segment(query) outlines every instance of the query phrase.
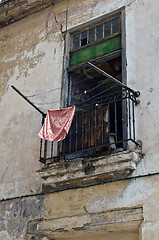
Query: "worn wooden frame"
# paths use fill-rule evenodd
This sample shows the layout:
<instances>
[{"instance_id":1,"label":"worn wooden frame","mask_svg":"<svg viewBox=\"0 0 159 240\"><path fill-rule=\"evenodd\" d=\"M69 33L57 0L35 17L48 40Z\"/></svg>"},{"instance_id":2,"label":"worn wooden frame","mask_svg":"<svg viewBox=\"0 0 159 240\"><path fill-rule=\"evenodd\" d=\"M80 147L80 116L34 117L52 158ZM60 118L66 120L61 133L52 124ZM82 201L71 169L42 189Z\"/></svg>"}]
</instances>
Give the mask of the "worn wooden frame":
<instances>
[{"instance_id":1,"label":"worn wooden frame","mask_svg":"<svg viewBox=\"0 0 159 240\"><path fill-rule=\"evenodd\" d=\"M106 37L104 37L91 43L87 43L87 44L83 46L79 46L78 48L73 49L73 37L72 35L71 41L71 51L72 53L82 49L84 48L88 48L86 47L91 46L98 43L102 42L106 40L114 37L121 34L121 28L120 31L116 33L113 33L109 35ZM83 30L75 34L72 34L75 35L80 34L80 38L81 38L81 33L85 31L87 31L87 42L88 40L88 30L92 28L93 27L99 26L97 24L95 25L88 26L90 27L86 29L81 29ZM113 16L110 20L107 21L110 21L116 18L117 17L119 17L120 21L121 24L121 21L120 14L117 15L116 14L114 18ZM100 24L103 24L104 26L105 21L104 21ZM97 34L95 30L95 37L96 39L96 34ZM112 30L112 25L111 27L111 32ZM82 39L78 40L80 41ZM104 33L104 28L103 31Z\"/></svg>"},{"instance_id":2,"label":"worn wooden frame","mask_svg":"<svg viewBox=\"0 0 159 240\"><path fill-rule=\"evenodd\" d=\"M70 67L69 66L69 56L71 49L71 34L79 32L82 28L82 30L88 29L94 25L94 26L98 24L102 21L103 22L109 20L116 17L120 15L121 25L121 40L122 50L119 50L114 53L109 54L105 56L100 57L96 59L91 60L94 62L98 62L100 59L105 58L110 59L117 55L122 55L122 81L125 85L127 82L126 61L126 27L125 20L126 22L125 15L125 7L123 7L111 13L106 14L96 19L95 19L71 29L64 33L65 37L65 48L63 66L63 78L62 82L61 101L61 106L63 107L67 107L70 103L70 94L71 92L69 78L69 72L73 71L75 69L85 67L83 66L87 64L86 63L82 63L76 66ZM126 139L128 134L127 131L127 107L126 103L123 103L122 108L123 129L123 139ZM127 143L126 141L123 145L124 150L128 149L127 148ZM82 47L88 47L88 45L84 46ZM103 42L106 39L102 39Z\"/></svg>"},{"instance_id":3,"label":"worn wooden frame","mask_svg":"<svg viewBox=\"0 0 159 240\"><path fill-rule=\"evenodd\" d=\"M122 81L126 86L127 82L127 67L126 50L126 21L125 8L121 10L121 36L122 54ZM123 139L127 139L127 134L128 136L127 129L127 105L125 101L122 104L122 110L123 128ZM129 143L125 142L123 144L123 149L126 150L128 146L128 144Z\"/></svg>"}]
</instances>

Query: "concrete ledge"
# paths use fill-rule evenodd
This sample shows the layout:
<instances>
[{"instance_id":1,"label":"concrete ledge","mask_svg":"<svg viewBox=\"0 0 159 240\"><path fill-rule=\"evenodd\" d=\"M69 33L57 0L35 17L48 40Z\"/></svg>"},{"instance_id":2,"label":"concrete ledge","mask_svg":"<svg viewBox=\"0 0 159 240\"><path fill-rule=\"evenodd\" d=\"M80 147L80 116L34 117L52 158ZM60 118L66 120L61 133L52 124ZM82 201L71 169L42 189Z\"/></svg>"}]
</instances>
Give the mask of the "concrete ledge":
<instances>
[{"instance_id":1,"label":"concrete ledge","mask_svg":"<svg viewBox=\"0 0 159 240\"><path fill-rule=\"evenodd\" d=\"M9 0L2 3L0 5L0 28L2 28L14 22L24 18L26 17L42 10L53 5L54 4L60 1L61 0L34 0L30 1L26 0Z\"/></svg>"},{"instance_id":2,"label":"concrete ledge","mask_svg":"<svg viewBox=\"0 0 159 240\"><path fill-rule=\"evenodd\" d=\"M42 168L39 172L40 176L44 179L44 183L42 185L42 192L47 193L63 190L80 187L91 186L97 184L104 183L108 182L112 180L116 180L127 177L129 175L135 170L137 165L140 160L140 153L133 151L125 151L114 154L100 157L92 158L83 158L65 161L61 161L57 163L48 164Z\"/></svg>"},{"instance_id":3,"label":"concrete ledge","mask_svg":"<svg viewBox=\"0 0 159 240\"><path fill-rule=\"evenodd\" d=\"M133 232L138 231L139 227L142 222L143 218L142 207L126 209L120 209L94 214L86 214L69 217L55 219L51 219L47 220L43 219L39 221L38 220L34 221L30 221L28 225L28 234L44 236L50 237L54 239L78 239L84 237L86 233L93 234L99 234L104 233L104 234L112 232L114 233L119 232Z\"/></svg>"}]
</instances>

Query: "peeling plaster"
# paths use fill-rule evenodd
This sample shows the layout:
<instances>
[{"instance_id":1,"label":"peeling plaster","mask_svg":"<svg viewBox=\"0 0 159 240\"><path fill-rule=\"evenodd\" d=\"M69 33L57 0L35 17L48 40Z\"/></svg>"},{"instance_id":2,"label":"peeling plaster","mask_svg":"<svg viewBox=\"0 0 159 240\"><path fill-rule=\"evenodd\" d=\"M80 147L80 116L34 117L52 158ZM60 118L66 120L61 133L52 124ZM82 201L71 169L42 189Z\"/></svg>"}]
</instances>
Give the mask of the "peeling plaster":
<instances>
[{"instance_id":1,"label":"peeling plaster","mask_svg":"<svg viewBox=\"0 0 159 240\"><path fill-rule=\"evenodd\" d=\"M14 83L21 87L34 88L42 86L49 88L60 86L62 77L62 69L63 39L60 30L61 24L63 32L65 30L66 4L61 2L55 6L54 10L51 8L15 23L1 30L0 46L1 70L1 78L0 89L2 101L1 102L1 122L4 128L0 130L3 137L1 144L2 168L0 192L1 198L29 193L36 193L40 192L40 177L36 175L38 156L39 152L39 143L35 136L40 126L41 117L35 117L32 111L16 98L8 89L9 83ZM157 43L158 39L155 22L158 16L158 12L155 13L155 6L158 6L157 1L139 0L105 0L101 1L91 0L69 0L68 5L68 29L103 15L124 6L126 7L127 48L128 72L128 83L136 88L138 87L141 91L141 102L140 106L135 108L138 128L137 129L138 136L144 140L143 144L146 155L143 161L138 165L136 173L153 170L157 171L158 167L158 131L157 116L158 108L157 102L158 96L158 83L156 75L157 69L157 63L158 47ZM44 218L58 218L63 217L103 211L126 207L130 207L151 202L158 204L158 177L153 177L144 180L123 181L122 183L111 183L83 189L66 191L52 195L45 196L45 202L43 205L43 199L29 201L23 199L6 202L0 205L0 239L11 240L19 240L23 239L26 232L27 221L31 219L39 219L42 214ZM153 220L143 222L143 231L158 231L159 225L158 215ZM153 129L152 134L149 134L149 130L145 131L145 125L147 130L153 121ZM150 37L147 38L147 33L144 29L145 25L151 30ZM147 53L143 44L143 37L149 46ZM148 13L147 18L142 13L143 10ZM140 54L144 54L144 61L140 58ZM154 89L153 94L150 94L150 89ZM59 93L56 94L53 98L58 98ZM26 235L25 239L28 240L31 238ZM147 239L156 239L151 236ZM148 53L149 60L145 57ZM4 97L4 93L8 90L7 94ZM41 98L42 102L47 99ZM144 85L150 86L146 89ZM46 87L44 84L43 79L45 80ZM56 13L57 23L55 20ZM154 38L152 47L151 43ZM39 75L43 76L38 79ZM151 62L151 66L147 65ZM151 82L151 86L147 85Z\"/></svg>"},{"instance_id":2,"label":"peeling plaster","mask_svg":"<svg viewBox=\"0 0 159 240\"><path fill-rule=\"evenodd\" d=\"M26 232L27 226L27 222L30 220L35 219L39 219L41 216L42 210L43 200L42 196L38 198L34 198L18 200L12 200L8 202L6 202L0 203L0 237L4 236L5 237L0 239L10 239L14 240L24 238L23 232Z\"/></svg>"},{"instance_id":3,"label":"peeling plaster","mask_svg":"<svg viewBox=\"0 0 159 240\"><path fill-rule=\"evenodd\" d=\"M8 27L10 31L6 31L6 29L0 30L5 33L0 37L0 46L1 50L0 55L1 60L0 61L1 68L0 73L1 77L0 84L0 100L4 94L8 89L8 84L13 81L13 79L17 80L23 78L27 78L30 74L31 70L35 68L42 60L45 55L45 51L41 50L41 44L46 41L51 42L53 41L59 43L62 37L58 30L59 27L54 18L54 14L51 9L48 14L46 14L45 24L39 22L38 15L37 17L38 21L35 21L33 16L30 19L30 23L26 24L26 29L21 30L17 28L19 33L14 34L14 29L16 29L16 24ZM23 19L24 23L28 20ZM30 31L28 31L30 27Z\"/></svg>"}]
</instances>

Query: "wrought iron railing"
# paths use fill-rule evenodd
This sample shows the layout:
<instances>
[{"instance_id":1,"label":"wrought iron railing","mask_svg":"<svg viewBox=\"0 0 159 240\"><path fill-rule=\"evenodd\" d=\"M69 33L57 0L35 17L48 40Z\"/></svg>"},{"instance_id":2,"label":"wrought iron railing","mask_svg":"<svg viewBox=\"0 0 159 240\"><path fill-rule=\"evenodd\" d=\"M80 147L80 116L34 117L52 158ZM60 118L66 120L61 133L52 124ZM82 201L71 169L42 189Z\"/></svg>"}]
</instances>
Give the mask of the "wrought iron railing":
<instances>
[{"instance_id":1,"label":"wrought iron railing","mask_svg":"<svg viewBox=\"0 0 159 240\"><path fill-rule=\"evenodd\" d=\"M46 163L47 160L52 159L55 161L62 159L69 159L81 157L86 157L90 155L103 154L109 154L112 152L120 150L126 150L128 142L130 141L137 145L135 134L135 104L137 104L136 96L128 90L122 91L111 95L96 99L90 103L79 106L76 112L69 132L67 136L63 141L59 142L49 142L41 139L40 146L40 162ZM44 117L42 122L44 122Z\"/></svg>"}]
</instances>

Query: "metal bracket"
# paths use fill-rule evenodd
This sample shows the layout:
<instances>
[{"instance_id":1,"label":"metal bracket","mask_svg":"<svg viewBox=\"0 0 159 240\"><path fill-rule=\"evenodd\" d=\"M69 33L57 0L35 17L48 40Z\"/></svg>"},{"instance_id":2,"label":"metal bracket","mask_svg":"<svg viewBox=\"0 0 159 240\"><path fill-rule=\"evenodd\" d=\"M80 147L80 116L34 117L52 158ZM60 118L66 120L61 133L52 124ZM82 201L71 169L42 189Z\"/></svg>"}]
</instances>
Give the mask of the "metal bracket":
<instances>
[{"instance_id":1,"label":"metal bracket","mask_svg":"<svg viewBox=\"0 0 159 240\"><path fill-rule=\"evenodd\" d=\"M12 85L10 86L24 99L33 107L39 112L43 115L44 119L46 117L46 113L43 112L36 106L25 96L15 87Z\"/></svg>"}]
</instances>

